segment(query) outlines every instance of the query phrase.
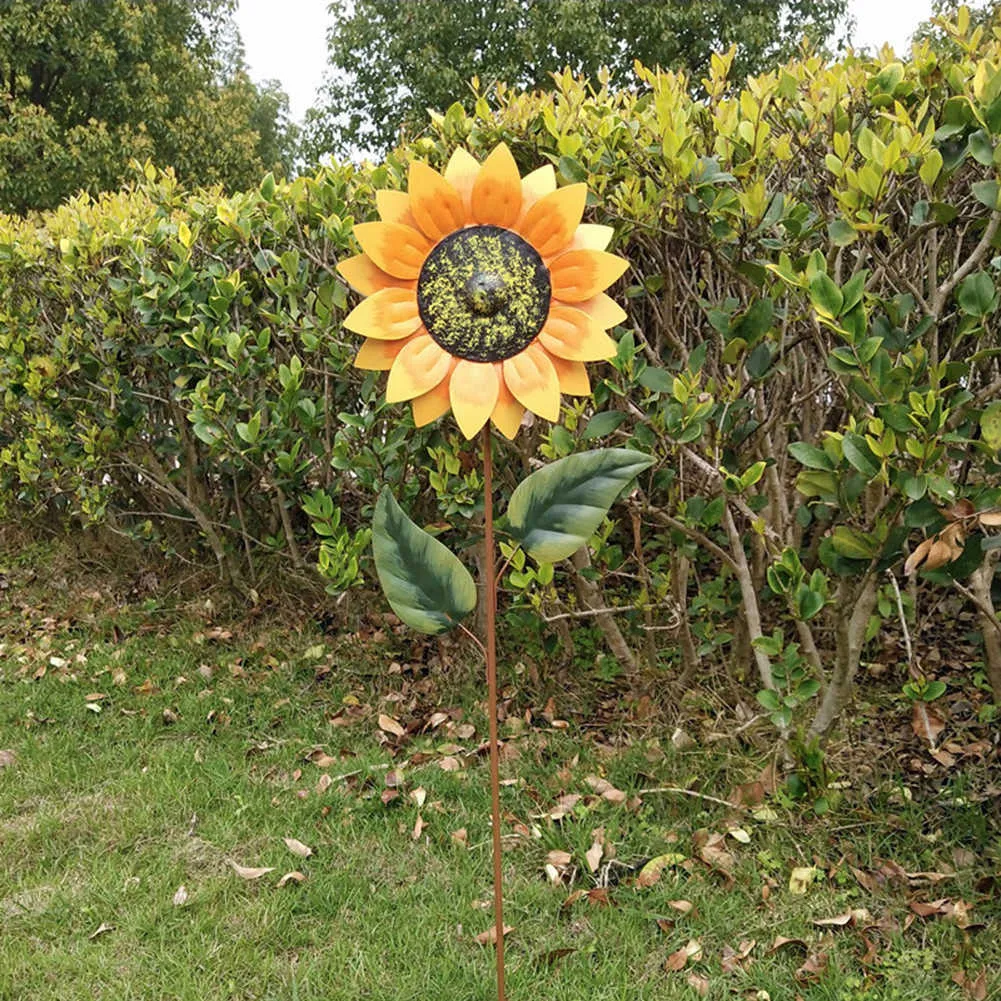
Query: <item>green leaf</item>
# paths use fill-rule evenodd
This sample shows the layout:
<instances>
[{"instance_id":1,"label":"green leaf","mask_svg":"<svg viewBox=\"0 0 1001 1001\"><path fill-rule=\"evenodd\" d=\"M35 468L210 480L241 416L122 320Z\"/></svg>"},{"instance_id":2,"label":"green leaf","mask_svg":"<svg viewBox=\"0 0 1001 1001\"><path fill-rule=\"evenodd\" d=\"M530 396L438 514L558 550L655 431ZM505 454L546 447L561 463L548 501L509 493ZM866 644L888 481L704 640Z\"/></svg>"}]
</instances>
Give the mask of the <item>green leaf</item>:
<instances>
[{"instance_id":1,"label":"green leaf","mask_svg":"<svg viewBox=\"0 0 1001 1001\"><path fill-rule=\"evenodd\" d=\"M835 551L842 556L852 559L871 559L875 554L878 548L872 538L865 533L841 525L834 528L831 538Z\"/></svg>"},{"instance_id":2,"label":"green leaf","mask_svg":"<svg viewBox=\"0 0 1001 1001\"><path fill-rule=\"evenodd\" d=\"M874 455L865 440L861 436L854 434L845 434L842 443L843 452L846 459L852 466L869 480L875 478L881 470L881 463Z\"/></svg>"},{"instance_id":3,"label":"green leaf","mask_svg":"<svg viewBox=\"0 0 1001 1001\"><path fill-rule=\"evenodd\" d=\"M985 408L980 417L980 425L983 441L991 448L996 450L1001 449L1001 401L996 401Z\"/></svg>"},{"instance_id":4,"label":"green leaf","mask_svg":"<svg viewBox=\"0 0 1001 1001\"><path fill-rule=\"evenodd\" d=\"M989 275L983 271L979 271L966 277L960 285L957 297L960 308L966 315L981 317L993 312L997 307L997 299L995 286Z\"/></svg>"},{"instance_id":5,"label":"green leaf","mask_svg":"<svg viewBox=\"0 0 1001 1001\"><path fill-rule=\"evenodd\" d=\"M660 368L648 367L639 375L638 382L644 387L654 392L661 393L667 393L671 392L674 382L674 377L667 371Z\"/></svg>"},{"instance_id":6,"label":"green leaf","mask_svg":"<svg viewBox=\"0 0 1001 1001\"><path fill-rule=\"evenodd\" d=\"M809 289L810 298L817 312L828 318L835 318L840 314L843 303L843 296L840 289L826 273L818 272L810 282Z\"/></svg>"},{"instance_id":7,"label":"green leaf","mask_svg":"<svg viewBox=\"0 0 1001 1001\"><path fill-rule=\"evenodd\" d=\"M819 447L801 441L788 444L788 451L796 461L807 468L825 470L832 470L834 466L828 455Z\"/></svg>"},{"instance_id":8,"label":"green leaf","mask_svg":"<svg viewBox=\"0 0 1001 1001\"><path fill-rule=\"evenodd\" d=\"M602 449L578 453L543 467L522 481L512 494L507 511L508 526L511 534L532 557L540 562L552 563L569 557L583 546L600 525L608 510L624 487L635 477L653 463L652 456L626 449Z\"/></svg>"},{"instance_id":9,"label":"green leaf","mask_svg":"<svg viewBox=\"0 0 1001 1001\"><path fill-rule=\"evenodd\" d=\"M388 488L384 488L377 503L373 525L373 547L377 572L384 592L394 612L404 623L421 632L435 635L449 630L474 609L477 599L476 585L470 573L457 557L440 542L421 529L404 513Z\"/></svg>"},{"instance_id":10,"label":"green leaf","mask_svg":"<svg viewBox=\"0 0 1001 1001\"><path fill-rule=\"evenodd\" d=\"M831 221L828 225L828 234L831 242L838 246L847 246L854 242L857 238L857 232L853 226L844 219L839 218Z\"/></svg>"},{"instance_id":11,"label":"green leaf","mask_svg":"<svg viewBox=\"0 0 1001 1001\"><path fill-rule=\"evenodd\" d=\"M971 187L974 195L980 202L992 210L998 207L999 197L999 185L997 181L989 180L985 180L973 183Z\"/></svg>"},{"instance_id":12,"label":"green leaf","mask_svg":"<svg viewBox=\"0 0 1001 1001\"><path fill-rule=\"evenodd\" d=\"M770 347L765 341L755 347L748 356L745 362L745 367L749 376L753 379L760 380L766 374L772 363L772 355Z\"/></svg>"},{"instance_id":13,"label":"green leaf","mask_svg":"<svg viewBox=\"0 0 1001 1001\"><path fill-rule=\"evenodd\" d=\"M625 420L627 416L624 411L609 411L596 414L590 419L581 436L583 441L589 441L603 437L615 431Z\"/></svg>"}]
</instances>

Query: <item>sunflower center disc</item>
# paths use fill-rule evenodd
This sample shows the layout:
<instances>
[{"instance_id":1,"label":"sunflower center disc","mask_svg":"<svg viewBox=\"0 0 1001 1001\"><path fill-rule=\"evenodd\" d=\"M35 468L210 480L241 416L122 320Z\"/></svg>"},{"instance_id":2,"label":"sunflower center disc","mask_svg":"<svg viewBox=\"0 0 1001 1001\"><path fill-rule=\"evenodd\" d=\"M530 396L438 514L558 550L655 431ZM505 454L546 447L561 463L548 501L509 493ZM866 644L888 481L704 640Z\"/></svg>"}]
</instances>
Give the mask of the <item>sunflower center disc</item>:
<instances>
[{"instance_id":1,"label":"sunflower center disc","mask_svg":"<svg viewBox=\"0 0 1001 1001\"><path fill-rule=\"evenodd\" d=\"M549 273L536 249L512 231L494 226L474 226L455 231L433 247L422 268L417 285L418 306L422 322L434 341L455 357L482 362L499 361L517 355L534 340L548 317L551 289Z\"/></svg>"}]
</instances>

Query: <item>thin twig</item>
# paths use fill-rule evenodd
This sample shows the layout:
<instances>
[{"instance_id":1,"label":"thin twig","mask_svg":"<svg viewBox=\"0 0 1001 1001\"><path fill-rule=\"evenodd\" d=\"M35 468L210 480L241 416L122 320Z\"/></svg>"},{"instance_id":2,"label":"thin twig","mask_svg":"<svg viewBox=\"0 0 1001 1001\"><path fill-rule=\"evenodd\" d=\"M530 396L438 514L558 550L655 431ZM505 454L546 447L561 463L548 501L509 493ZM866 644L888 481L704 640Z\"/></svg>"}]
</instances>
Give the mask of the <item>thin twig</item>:
<instances>
[{"instance_id":1,"label":"thin twig","mask_svg":"<svg viewBox=\"0 0 1001 1001\"><path fill-rule=\"evenodd\" d=\"M677 794L695 798L737 810L742 810L746 811L746 807L718 798L680 787L657 787L639 790L638 795L669 794Z\"/></svg>"},{"instance_id":2,"label":"thin twig","mask_svg":"<svg viewBox=\"0 0 1001 1001\"><path fill-rule=\"evenodd\" d=\"M901 624L907 657L908 673L911 678L920 679L920 672L916 671L914 666L913 649L902 601L901 593L894 574L891 570L887 570L887 574L891 582L895 596L899 619Z\"/></svg>"}]
</instances>

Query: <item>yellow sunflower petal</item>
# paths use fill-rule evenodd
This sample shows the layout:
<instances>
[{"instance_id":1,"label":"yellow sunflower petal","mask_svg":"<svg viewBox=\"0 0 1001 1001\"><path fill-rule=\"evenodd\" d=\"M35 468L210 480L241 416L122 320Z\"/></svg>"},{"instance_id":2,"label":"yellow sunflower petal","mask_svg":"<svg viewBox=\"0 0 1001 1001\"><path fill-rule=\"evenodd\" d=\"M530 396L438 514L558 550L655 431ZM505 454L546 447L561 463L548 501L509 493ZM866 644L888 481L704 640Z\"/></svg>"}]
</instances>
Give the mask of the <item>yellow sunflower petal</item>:
<instances>
[{"instance_id":1,"label":"yellow sunflower petal","mask_svg":"<svg viewBox=\"0 0 1001 1001\"><path fill-rule=\"evenodd\" d=\"M616 342L610 337L584 312L569 306L562 306L553 304L538 339L550 354L572 361L588 362L611 359L616 353Z\"/></svg>"},{"instance_id":2,"label":"yellow sunflower petal","mask_svg":"<svg viewBox=\"0 0 1001 1001\"><path fill-rule=\"evenodd\" d=\"M531 172L522 179L522 217L531 206L540 199L556 190L556 177L554 168L550 165L546 165Z\"/></svg>"},{"instance_id":3,"label":"yellow sunflower petal","mask_svg":"<svg viewBox=\"0 0 1001 1001\"><path fill-rule=\"evenodd\" d=\"M520 216L522 198L521 181L516 163L507 146L501 142L484 162L474 182L471 194L471 214L475 223L511 228Z\"/></svg>"},{"instance_id":4,"label":"yellow sunflower petal","mask_svg":"<svg viewBox=\"0 0 1001 1001\"><path fill-rule=\"evenodd\" d=\"M467 211L469 210L473 186L480 169L480 165L476 159L464 149L458 147L452 154L444 172L444 177L458 193Z\"/></svg>"},{"instance_id":5,"label":"yellow sunflower petal","mask_svg":"<svg viewBox=\"0 0 1001 1001\"><path fill-rule=\"evenodd\" d=\"M560 390L556 371L546 351L534 341L521 353L503 362L503 372L505 383L517 401L533 412L550 421L557 421L560 409Z\"/></svg>"},{"instance_id":6,"label":"yellow sunflower petal","mask_svg":"<svg viewBox=\"0 0 1001 1001\"><path fill-rule=\"evenodd\" d=\"M453 186L435 170L421 161L412 161L409 170L409 196L411 212L421 230L433 241L438 241L466 224L466 213L460 196Z\"/></svg>"},{"instance_id":7,"label":"yellow sunflower petal","mask_svg":"<svg viewBox=\"0 0 1001 1001\"><path fill-rule=\"evenodd\" d=\"M384 288L363 299L342 322L346 329L366 337L382 340L397 340L414 333L421 324L415 289Z\"/></svg>"},{"instance_id":8,"label":"yellow sunflower petal","mask_svg":"<svg viewBox=\"0 0 1001 1001\"><path fill-rule=\"evenodd\" d=\"M585 206L587 194L586 183L569 185L541 198L532 206L518 225L518 232L544 257L550 257L566 249L571 242L579 226Z\"/></svg>"},{"instance_id":9,"label":"yellow sunflower petal","mask_svg":"<svg viewBox=\"0 0 1001 1001\"><path fill-rule=\"evenodd\" d=\"M381 269L365 254L359 254L340 261L337 265L337 271L351 287L363 295L370 295L380 289L391 287L414 287L414 282L396 278Z\"/></svg>"},{"instance_id":10,"label":"yellow sunflower petal","mask_svg":"<svg viewBox=\"0 0 1001 1001\"><path fill-rule=\"evenodd\" d=\"M628 318L626 313L619 304L604 293L599 293L598 295L575 304L575 308L585 311L602 329L608 329L626 322Z\"/></svg>"},{"instance_id":11,"label":"yellow sunflower petal","mask_svg":"<svg viewBox=\"0 0 1001 1001\"><path fill-rule=\"evenodd\" d=\"M489 419L498 401L500 378L495 363L483 363L464 359L458 362L449 382L451 409L461 432L468 439L472 439Z\"/></svg>"},{"instance_id":12,"label":"yellow sunflower petal","mask_svg":"<svg viewBox=\"0 0 1001 1001\"><path fill-rule=\"evenodd\" d=\"M427 334L421 334L407 343L394 362L387 381L386 400L390 403L411 400L432 390L446 378L450 369L452 358Z\"/></svg>"},{"instance_id":13,"label":"yellow sunflower petal","mask_svg":"<svg viewBox=\"0 0 1001 1001\"><path fill-rule=\"evenodd\" d=\"M491 415L492 422L506 438L513 440L516 436L525 414L525 407L515 399L502 377L500 381L499 392L497 402Z\"/></svg>"},{"instance_id":14,"label":"yellow sunflower petal","mask_svg":"<svg viewBox=\"0 0 1001 1001\"><path fill-rule=\"evenodd\" d=\"M449 379L445 378L433 389L412 400L412 409L414 422L417 427L422 427L438 419L448 412L450 408L449 387Z\"/></svg>"},{"instance_id":15,"label":"yellow sunflower petal","mask_svg":"<svg viewBox=\"0 0 1001 1001\"><path fill-rule=\"evenodd\" d=\"M399 353L408 342L408 338L388 341L387 340L366 339L357 353L354 362L354 366L360 369L370 371L385 371L389 370Z\"/></svg>"},{"instance_id":16,"label":"yellow sunflower petal","mask_svg":"<svg viewBox=\"0 0 1001 1001\"><path fill-rule=\"evenodd\" d=\"M588 249L602 251L606 250L614 234L614 230L611 226L582 223L577 228L567 250Z\"/></svg>"},{"instance_id":17,"label":"yellow sunflower petal","mask_svg":"<svg viewBox=\"0 0 1001 1001\"><path fill-rule=\"evenodd\" d=\"M557 373L561 393L573 396L588 396L591 392L590 382L586 367L583 362L567 360L551 354L550 359Z\"/></svg>"},{"instance_id":18,"label":"yellow sunflower petal","mask_svg":"<svg viewBox=\"0 0 1001 1001\"><path fill-rule=\"evenodd\" d=\"M388 223L394 223L406 225L412 228L418 228L417 222L411 212L410 196L405 192L387 189L376 190L376 204L381 221Z\"/></svg>"},{"instance_id":19,"label":"yellow sunflower petal","mask_svg":"<svg viewBox=\"0 0 1001 1001\"><path fill-rule=\"evenodd\" d=\"M416 279L432 246L423 234L409 226L397 223L370 222L358 224L354 227L354 233L363 250L379 268L398 278L405 279Z\"/></svg>"},{"instance_id":20,"label":"yellow sunflower petal","mask_svg":"<svg viewBox=\"0 0 1001 1001\"><path fill-rule=\"evenodd\" d=\"M574 250L563 254L550 264L550 272L553 297L568 302L575 303L592 298L612 284L623 275L630 263L626 260L606 252L587 250Z\"/></svg>"}]
</instances>

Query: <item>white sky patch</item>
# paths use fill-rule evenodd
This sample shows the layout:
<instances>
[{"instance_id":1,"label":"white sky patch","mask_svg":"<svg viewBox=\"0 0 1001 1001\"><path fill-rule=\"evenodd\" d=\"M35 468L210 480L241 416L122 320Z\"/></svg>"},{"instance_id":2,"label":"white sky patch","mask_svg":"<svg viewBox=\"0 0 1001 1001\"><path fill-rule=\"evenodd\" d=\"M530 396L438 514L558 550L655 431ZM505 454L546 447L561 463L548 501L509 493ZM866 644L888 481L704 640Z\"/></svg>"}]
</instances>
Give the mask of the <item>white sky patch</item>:
<instances>
[{"instance_id":1,"label":"white sky patch","mask_svg":"<svg viewBox=\"0 0 1001 1001\"><path fill-rule=\"evenodd\" d=\"M278 79L289 96L292 118L301 120L306 110L315 103L317 90L321 85L326 67L327 53L326 34L330 18L327 9L330 0L286 0L280 4L272 0L239 0L236 20L245 46L247 60L252 78L257 81ZM850 0L849 9L857 22L852 41L857 48L868 47L875 49L888 41L900 56L908 53L910 36L920 22L931 15L932 0Z\"/></svg>"}]
</instances>

